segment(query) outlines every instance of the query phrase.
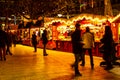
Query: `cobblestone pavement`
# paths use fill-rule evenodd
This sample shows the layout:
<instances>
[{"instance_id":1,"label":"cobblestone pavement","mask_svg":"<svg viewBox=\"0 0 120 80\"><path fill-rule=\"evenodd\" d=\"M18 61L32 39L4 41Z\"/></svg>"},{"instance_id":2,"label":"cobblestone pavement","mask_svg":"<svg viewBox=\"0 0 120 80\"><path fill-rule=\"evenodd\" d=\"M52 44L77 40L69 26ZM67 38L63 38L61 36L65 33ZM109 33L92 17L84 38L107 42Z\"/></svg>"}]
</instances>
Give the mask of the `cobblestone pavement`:
<instances>
[{"instance_id":1,"label":"cobblestone pavement","mask_svg":"<svg viewBox=\"0 0 120 80\"><path fill-rule=\"evenodd\" d=\"M114 66L116 67L109 71L104 70L104 68L99 66L99 65L102 60L102 58L100 57L95 57L94 55L94 64L95 66L93 70L91 70L90 65L89 56L86 55L86 63L84 67L83 67L79 65L79 70L82 74L82 76L79 76L75 77L74 74L74 70L75 69L71 68L71 65L74 61L74 56L72 53L56 51L54 50L47 50L48 56L43 56L42 51L43 50L39 48L36 53L34 52L33 51L33 47L26 46L20 45L15 46L17 47L12 47L11 50L13 54L12 56L10 55L8 55L6 56L7 60L5 61L0 61L0 80L120 80L120 66Z\"/></svg>"}]
</instances>

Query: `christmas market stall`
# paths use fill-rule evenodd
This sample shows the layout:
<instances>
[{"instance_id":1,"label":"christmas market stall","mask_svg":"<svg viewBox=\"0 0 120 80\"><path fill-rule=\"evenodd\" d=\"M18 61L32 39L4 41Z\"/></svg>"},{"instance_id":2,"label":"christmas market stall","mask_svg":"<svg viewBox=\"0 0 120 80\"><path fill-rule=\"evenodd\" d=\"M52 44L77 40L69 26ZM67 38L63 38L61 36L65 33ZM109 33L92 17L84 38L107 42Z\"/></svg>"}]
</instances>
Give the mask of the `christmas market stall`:
<instances>
[{"instance_id":1,"label":"christmas market stall","mask_svg":"<svg viewBox=\"0 0 120 80\"><path fill-rule=\"evenodd\" d=\"M86 14L81 14L79 15L74 17L69 19L70 20L64 19L62 19L54 20L48 23L46 23L47 26L51 25L52 27L52 38L56 43L56 50L63 51L72 52L71 36L71 34L75 29L74 25L77 23L80 23L81 25L81 27L80 27L82 31L83 34L85 32L85 28L88 26L89 26L91 31L94 35L95 39L95 48L93 50L93 55L97 56L101 56L102 55L98 50L100 44L100 40L102 37L104 33L104 29L105 25L107 25L109 21L110 23L111 18L106 18L108 17L98 15Z\"/></svg>"},{"instance_id":2,"label":"christmas market stall","mask_svg":"<svg viewBox=\"0 0 120 80\"><path fill-rule=\"evenodd\" d=\"M55 49L56 47L56 45L54 41L52 41L50 36L51 34L50 35L51 31L50 28L48 28L44 27L44 25L43 20L37 20L35 21L36 20L32 21L34 22L30 21L23 23L19 24L18 29L18 31L19 35L17 35L21 37L20 38L22 43L21 44L25 45L32 46L31 40L33 32L35 32L37 37L37 44L38 42L37 47L42 48L43 48L42 39L41 41L42 34L44 29L46 29L49 35L48 34L48 38L49 40L46 48L49 49Z\"/></svg>"},{"instance_id":3,"label":"christmas market stall","mask_svg":"<svg viewBox=\"0 0 120 80\"><path fill-rule=\"evenodd\" d=\"M73 26L71 26L67 25L67 20L66 19L58 18L57 20L57 18L53 20L52 21L45 24L46 25L49 27L52 34L51 37L52 41L54 41L56 45L56 50L63 51L71 52L72 48L71 49L71 44L70 40L71 42L71 37L70 36Z\"/></svg>"},{"instance_id":4,"label":"christmas market stall","mask_svg":"<svg viewBox=\"0 0 120 80\"><path fill-rule=\"evenodd\" d=\"M30 28L29 27L31 26L28 26L29 21L28 23L27 21L27 25L25 22L21 22L18 26L18 30L16 31L20 34L18 35L21 41L21 44L30 46Z\"/></svg>"},{"instance_id":5,"label":"christmas market stall","mask_svg":"<svg viewBox=\"0 0 120 80\"><path fill-rule=\"evenodd\" d=\"M114 17L111 21L112 29L114 36L114 40L118 43L117 48L117 55L115 56L120 56L120 14L118 14L118 15Z\"/></svg>"}]
</instances>

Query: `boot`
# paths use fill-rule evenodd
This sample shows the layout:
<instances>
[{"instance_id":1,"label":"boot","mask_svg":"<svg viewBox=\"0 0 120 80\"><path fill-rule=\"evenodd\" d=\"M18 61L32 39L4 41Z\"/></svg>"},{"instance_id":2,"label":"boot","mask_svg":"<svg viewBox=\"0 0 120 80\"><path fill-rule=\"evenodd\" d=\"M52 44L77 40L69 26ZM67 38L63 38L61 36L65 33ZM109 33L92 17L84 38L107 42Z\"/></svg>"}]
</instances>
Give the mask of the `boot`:
<instances>
[{"instance_id":1,"label":"boot","mask_svg":"<svg viewBox=\"0 0 120 80\"><path fill-rule=\"evenodd\" d=\"M45 53L44 56L47 56L49 54Z\"/></svg>"},{"instance_id":2,"label":"boot","mask_svg":"<svg viewBox=\"0 0 120 80\"><path fill-rule=\"evenodd\" d=\"M94 64L92 64L91 67L91 69L94 69Z\"/></svg>"},{"instance_id":3,"label":"boot","mask_svg":"<svg viewBox=\"0 0 120 80\"><path fill-rule=\"evenodd\" d=\"M75 71L75 76L82 76L82 75L79 71Z\"/></svg>"}]
</instances>

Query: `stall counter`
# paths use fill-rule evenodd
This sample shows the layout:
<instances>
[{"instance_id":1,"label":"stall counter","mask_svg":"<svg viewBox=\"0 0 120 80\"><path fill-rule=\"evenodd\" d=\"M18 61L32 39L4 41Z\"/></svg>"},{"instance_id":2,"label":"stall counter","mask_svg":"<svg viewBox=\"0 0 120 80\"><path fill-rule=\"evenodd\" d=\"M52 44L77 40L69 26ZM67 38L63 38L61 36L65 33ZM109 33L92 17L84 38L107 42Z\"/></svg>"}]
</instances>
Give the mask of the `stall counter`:
<instances>
[{"instance_id":1,"label":"stall counter","mask_svg":"<svg viewBox=\"0 0 120 80\"><path fill-rule=\"evenodd\" d=\"M49 41L48 42L46 46L47 49L50 49L55 50L56 48L56 42L51 40ZM27 39L28 40L23 40L22 43L23 45L32 46L31 40ZM42 40L39 40L38 44L37 45L38 48L43 48Z\"/></svg>"},{"instance_id":2,"label":"stall counter","mask_svg":"<svg viewBox=\"0 0 120 80\"><path fill-rule=\"evenodd\" d=\"M56 50L60 51L71 52L72 54L72 46L71 41L63 41L57 40L56 43ZM102 52L101 54L98 49L99 49L100 43L99 42L95 42L95 46L92 50L94 56L102 56ZM88 54L87 52L86 54Z\"/></svg>"},{"instance_id":3,"label":"stall counter","mask_svg":"<svg viewBox=\"0 0 120 80\"><path fill-rule=\"evenodd\" d=\"M49 49L54 50L67 52L71 52L72 54L72 46L71 41L59 40L54 41L50 40L47 45L46 48ZM93 55L94 56L102 57L100 56L104 55L98 51L100 50L98 50L101 43L99 42L95 42L95 47L92 49ZM31 41L29 40L24 40L22 43L22 44L30 46L32 46ZM116 56L120 56L120 44L118 44L116 48L117 51ZM43 48L42 40L40 40L37 46L37 47L42 48ZM87 53L86 53L87 55L89 54Z\"/></svg>"}]
</instances>

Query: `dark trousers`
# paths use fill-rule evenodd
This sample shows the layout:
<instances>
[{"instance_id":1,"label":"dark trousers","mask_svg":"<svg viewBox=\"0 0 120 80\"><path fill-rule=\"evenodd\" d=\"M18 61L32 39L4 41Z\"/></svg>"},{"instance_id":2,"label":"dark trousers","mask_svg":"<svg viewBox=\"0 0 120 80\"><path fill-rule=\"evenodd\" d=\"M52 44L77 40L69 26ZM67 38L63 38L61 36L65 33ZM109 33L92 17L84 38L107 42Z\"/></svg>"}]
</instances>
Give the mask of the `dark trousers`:
<instances>
[{"instance_id":1,"label":"dark trousers","mask_svg":"<svg viewBox=\"0 0 120 80\"><path fill-rule=\"evenodd\" d=\"M4 47L0 47L0 59L1 61L3 56L4 60L6 60L6 48Z\"/></svg>"},{"instance_id":2,"label":"dark trousers","mask_svg":"<svg viewBox=\"0 0 120 80\"><path fill-rule=\"evenodd\" d=\"M103 56L106 63L107 67L111 67L112 65L112 51L110 52L111 51L106 51Z\"/></svg>"},{"instance_id":3,"label":"dark trousers","mask_svg":"<svg viewBox=\"0 0 120 80\"><path fill-rule=\"evenodd\" d=\"M11 45L7 45L6 54L10 53L8 54L12 55L11 51L10 50Z\"/></svg>"},{"instance_id":4,"label":"dark trousers","mask_svg":"<svg viewBox=\"0 0 120 80\"><path fill-rule=\"evenodd\" d=\"M36 53L37 49L37 45L35 44L33 44L34 50Z\"/></svg>"},{"instance_id":5,"label":"dark trousers","mask_svg":"<svg viewBox=\"0 0 120 80\"><path fill-rule=\"evenodd\" d=\"M43 54L47 54L46 51L46 44L43 44Z\"/></svg>"},{"instance_id":6,"label":"dark trousers","mask_svg":"<svg viewBox=\"0 0 120 80\"><path fill-rule=\"evenodd\" d=\"M78 64L79 63L81 54L80 53L78 54L74 54L75 58L75 62L74 65L75 69L75 73L79 73Z\"/></svg>"},{"instance_id":7,"label":"dark trousers","mask_svg":"<svg viewBox=\"0 0 120 80\"><path fill-rule=\"evenodd\" d=\"M85 65L85 54L87 50L90 57L90 62L92 67L94 65L93 61L92 50L93 49L83 49L82 58L82 64Z\"/></svg>"},{"instance_id":8,"label":"dark trousers","mask_svg":"<svg viewBox=\"0 0 120 80\"><path fill-rule=\"evenodd\" d=\"M16 48L16 45L17 41L13 41L14 48L15 46Z\"/></svg>"}]
</instances>

